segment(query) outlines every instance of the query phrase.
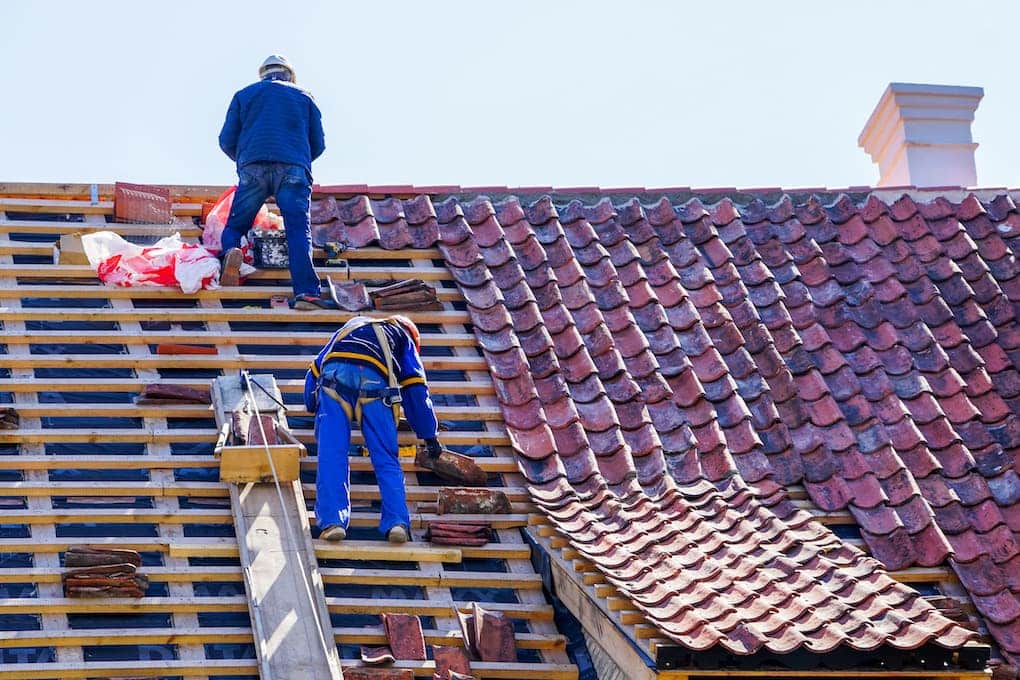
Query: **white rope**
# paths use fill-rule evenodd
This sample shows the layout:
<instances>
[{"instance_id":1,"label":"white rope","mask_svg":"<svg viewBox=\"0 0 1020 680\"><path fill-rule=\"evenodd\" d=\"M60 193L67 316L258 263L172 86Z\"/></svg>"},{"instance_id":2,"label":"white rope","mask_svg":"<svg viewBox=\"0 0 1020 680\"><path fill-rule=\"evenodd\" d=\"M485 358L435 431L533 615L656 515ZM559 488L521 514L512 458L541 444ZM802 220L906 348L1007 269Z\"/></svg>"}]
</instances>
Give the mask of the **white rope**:
<instances>
[{"instance_id":1,"label":"white rope","mask_svg":"<svg viewBox=\"0 0 1020 680\"><path fill-rule=\"evenodd\" d=\"M283 514L287 533L292 545L297 548L298 542L293 534L290 518L265 431L257 404L257 398L251 386L252 377L243 371L241 377L242 387L250 398L261 435L266 455L271 471ZM318 603L314 595L308 577L311 567L306 568L302 555L303 550L295 549L299 563L306 594L315 614L313 617L322 647L328 662L331 648L335 649L335 645L331 645L331 637L327 638L318 614ZM304 497L301 493L300 503L304 503Z\"/></svg>"}]
</instances>

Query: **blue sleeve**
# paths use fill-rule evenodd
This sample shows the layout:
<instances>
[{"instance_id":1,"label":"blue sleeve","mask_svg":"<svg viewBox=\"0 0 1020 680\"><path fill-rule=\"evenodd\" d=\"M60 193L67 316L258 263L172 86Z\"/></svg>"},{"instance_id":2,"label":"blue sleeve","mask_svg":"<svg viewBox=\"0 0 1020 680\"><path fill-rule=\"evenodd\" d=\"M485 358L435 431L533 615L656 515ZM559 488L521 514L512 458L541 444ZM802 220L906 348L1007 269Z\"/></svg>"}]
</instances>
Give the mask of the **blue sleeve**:
<instances>
[{"instance_id":1,"label":"blue sleeve","mask_svg":"<svg viewBox=\"0 0 1020 680\"><path fill-rule=\"evenodd\" d=\"M402 389L402 405L409 424L420 439L430 439L436 437L438 424L433 405L427 385L423 383L417 383Z\"/></svg>"},{"instance_id":2,"label":"blue sleeve","mask_svg":"<svg viewBox=\"0 0 1020 680\"><path fill-rule=\"evenodd\" d=\"M224 124L219 135L219 144L222 151L232 160L237 160L237 147L241 129L240 107L236 93L230 103Z\"/></svg>"},{"instance_id":3,"label":"blue sleeve","mask_svg":"<svg viewBox=\"0 0 1020 680\"><path fill-rule=\"evenodd\" d=\"M306 372L304 388L304 403L307 410L314 415L317 410L317 395L316 391L317 381L310 370Z\"/></svg>"},{"instance_id":4,"label":"blue sleeve","mask_svg":"<svg viewBox=\"0 0 1020 680\"><path fill-rule=\"evenodd\" d=\"M426 383L426 373L418 353L410 339L402 333L402 338L398 343L397 351L398 373L398 379L401 387L405 388L411 385Z\"/></svg>"},{"instance_id":5,"label":"blue sleeve","mask_svg":"<svg viewBox=\"0 0 1020 680\"><path fill-rule=\"evenodd\" d=\"M325 143L320 111L314 101L310 100L309 141L312 161L316 159L325 151Z\"/></svg>"}]
</instances>

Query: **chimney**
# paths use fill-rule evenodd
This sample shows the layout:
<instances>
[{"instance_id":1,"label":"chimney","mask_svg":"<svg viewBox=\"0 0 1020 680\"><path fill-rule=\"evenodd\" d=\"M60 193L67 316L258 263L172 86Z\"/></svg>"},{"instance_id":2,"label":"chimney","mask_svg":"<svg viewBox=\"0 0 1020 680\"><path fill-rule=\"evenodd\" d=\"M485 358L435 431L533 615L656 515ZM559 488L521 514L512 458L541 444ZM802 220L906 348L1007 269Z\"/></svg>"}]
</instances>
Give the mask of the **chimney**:
<instances>
[{"instance_id":1,"label":"chimney","mask_svg":"<svg viewBox=\"0 0 1020 680\"><path fill-rule=\"evenodd\" d=\"M857 142L880 167L879 186L911 186L922 187L951 186L972 187L977 185L975 158L977 144L973 142L970 128L977 108L984 94L983 88L909 83L890 83L868 120Z\"/></svg>"}]
</instances>

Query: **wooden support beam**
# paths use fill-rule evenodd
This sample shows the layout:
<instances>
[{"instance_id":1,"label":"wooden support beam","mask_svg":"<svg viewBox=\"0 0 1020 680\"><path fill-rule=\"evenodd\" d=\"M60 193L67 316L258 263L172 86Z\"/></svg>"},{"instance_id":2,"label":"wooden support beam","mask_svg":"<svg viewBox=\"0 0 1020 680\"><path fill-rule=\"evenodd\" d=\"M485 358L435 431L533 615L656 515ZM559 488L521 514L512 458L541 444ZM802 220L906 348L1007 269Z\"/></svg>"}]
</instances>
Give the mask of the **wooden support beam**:
<instances>
[{"instance_id":1,"label":"wooden support beam","mask_svg":"<svg viewBox=\"0 0 1020 680\"><path fill-rule=\"evenodd\" d=\"M225 333L198 330L180 331L140 331L129 333L118 331L74 331L73 344L114 344L137 345L167 343L184 344L219 344L227 343L259 345L291 345L309 347L321 347L330 339L332 331L307 331L269 332L237 331ZM476 347L477 342L472 333L439 333L421 332L422 347ZM12 345L33 344L50 344L69 343L67 331L27 331L21 334L4 336L4 343Z\"/></svg>"},{"instance_id":2,"label":"wooden support beam","mask_svg":"<svg viewBox=\"0 0 1020 680\"><path fill-rule=\"evenodd\" d=\"M141 443L206 442L215 441L217 431L212 429L170 429L158 432L152 432L141 429L111 428L82 429L78 430L54 428L24 428L17 430L0 430L0 443L106 443L110 442ZM476 445L509 446L509 439L506 434L495 432L461 432L443 432L444 443L449 446L471 446ZM419 441L413 432L400 432L397 439L401 445L415 444ZM311 430L295 430L296 437L303 442L315 441ZM352 436L352 441L359 444L364 438L358 433Z\"/></svg>"},{"instance_id":3,"label":"wooden support beam","mask_svg":"<svg viewBox=\"0 0 1020 680\"><path fill-rule=\"evenodd\" d=\"M153 418L213 418L213 413L210 406L199 404L154 404L148 405L129 403L122 404L70 403L18 404L17 409L22 418L61 417L73 416ZM502 421L501 410L496 406L438 406L434 409L439 420L475 421ZM308 416L312 415L301 405L288 405L288 416ZM112 464L117 457L111 457L110 463ZM4 462L0 457L0 470Z\"/></svg>"},{"instance_id":4,"label":"wooden support beam","mask_svg":"<svg viewBox=\"0 0 1020 680\"><path fill-rule=\"evenodd\" d=\"M28 646L82 646L225 643L241 644L253 642L253 634L250 628L232 627L215 627L177 628L151 628L132 630L82 630L40 631L34 630L5 632L0 639L0 648L12 648ZM332 633L336 641L342 641L348 644L371 645L388 645L385 631L378 627L351 628L347 627L334 627ZM564 649L566 640L562 635L545 635L517 632L515 639L518 647L526 649ZM423 629L426 644L457 645L464 644L460 630L449 630Z\"/></svg>"},{"instance_id":5,"label":"wooden support beam","mask_svg":"<svg viewBox=\"0 0 1020 680\"><path fill-rule=\"evenodd\" d=\"M341 325L358 314L333 310L255 309L241 308L219 309L193 308L141 308L129 309L65 308L61 309L41 308L14 309L0 306L0 313L5 321L66 321L71 320L105 322L133 321L138 322L205 322L220 321L329 323ZM419 324L470 324L467 312L454 310L440 311L415 311L401 312ZM372 310L358 313L365 316L384 318L392 313Z\"/></svg>"},{"instance_id":6,"label":"wooden support beam","mask_svg":"<svg viewBox=\"0 0 1020 680\"><path fill-rule=\"evenodd\" d=\"M221 498L229 496L226 483L214 482L104 482L99 485L91 483L33 481L29 482L0 482L0 496L45 497L49 496L112 497L147 496L155 497L172 496L183 496ZM526 490L515 486L503 487L488 487L503 491L511 501L514 513L534 511L534 507ZM351 484L351 496L353 500L377 500L379 491L376 485ZM438 487L416 487L407 491L407 500L435 502ZM302 486L306 498L315 498L315 485L308 484ZM5 545L18 545L17 541L30 541L30 539L4 539Z\"/></svg>"},{"instance_id":7,"label":"wooden support beam","mask_svg":"<svg viewBox=\"0 0 1020 680\"><path fill-rule=\"evenodd\" d=\"M239 482L228 484L237 539L231 543L241 563L261 678L303 677L342 680L339 656L332 635L332 628L310 530L297 462L304 446L273 447L265 445L265 462L255 447L221 446L221 480ZM216 379L210 390L217 423L225 433L231 430L233 418L269 416L283 440L289 433L279 402L283 399L272 375L250 375L250 388L239 375ZM170 556L187 556L174 547L188 542L170 544Z\"/></svg>"},{"instance_id":8,"label":"wooden support beam","mask_svg":"<svg viewBox=\"0 0 1020 680\"><path fill-rule=\"evenodd\" d=\"M220 660L210 659L199 662L170 660L148 661L59 663L41 664L33 663L9 664L0 669L0 680L34 680L40 677L39 673L44 672L46 677L58 677L62 680L78 680L97 677L125 676L140 677L185 676L192 675L202 677L213 675L221 676L252 675L258 673L258 665L255 660L246 659L234 660ZM577 667L572 664L536 663L509 663L471 662L472 676L484 680L492 679L509 680L577 680ZM410 669L416 677L431 678L436 666L433 661L397 661L389 668ZM346 669L361 666L358 662L344 660L342 667Z\"/></svg>"},{"instance_id":9,"label":"wooden support beam","mask_svg":"<svg viewBox=\"0 0 1020 680\"><path fill-rule=\"evenodd\" d=\"M214 355L174 355L70 354L14 356L0 354L0 368L84 368L95 369L118 368L184 368L222 370L237 370L243 368L259 372L284 369L307 370L313 357L305 355L282 355L278 356L240 355L233 357ZM426 370L484 370L488 367L483 357L442 357L427 356L421 358Z\"/></svg>"},{"instance_id":10,"label":"wooden support beam","mask_svg":"<svg viewBox=\"0 0 1020 680\"><path fill-rule=\"evenodd\" d=\"M95 270L88 265L49 265L45 266L18 264L0 264L0 279L15 278L31 280L59 278L66 279L81 279L97 281ZM346 280L399 281L407 279L411 270L402 267L380 266L371 265L348 268L317 266L316 271L321 278L329 274L336 281ZM427 281L451 280L451 273L444 267L414 268L414 277ZM247 278L251 280L279 280L289 278L287 270L259 269Z\"/></svg>"},{"instance_id":11,"label":"wooden support beam","mask_svg":"<svg viewBox=\"0 0 1020 680\"><path fill-rule=\"evenodd\" d=\"M22 456L0 456L0 470L49 470L58 469L97 470L211 468L219 466L219 460L212 456L194 456L174 455L166 456L150 455L143 457L112 455L74 455L60 456L27 454ZM486 472L509 473L517 471L515 459L506 456L488 458L477 458L476 462ZM349 456L349 465L353 471L372 471L370 459L364 456ZM400 458L401 467L406 472L426 471L415 465L413 459ZM317 456L307 456L301 459L301 468L314 469L317 464Z\"/></svg>"},{"instance_id":12,"label":"wooden support beam","mask_svg":"<svg viewBox=\"0 0 1020 680\"><path fill-rule=\"evenodd\" d=\"M90 378L34 379L30 381L0 378L0 392L10 392L18 394L29 394L43 391L66 392L139 392L144 386L152 381L136 378ZM494 387L491 381L428 381L431 394L483 395L490 395L494 393ZM208 387L208 380L167 378L158 381L163 385L174 385L202 389ZM304 386L303 380L278 380L278 385L283 393L302 393Z\"/></svg>"}]
</instances>

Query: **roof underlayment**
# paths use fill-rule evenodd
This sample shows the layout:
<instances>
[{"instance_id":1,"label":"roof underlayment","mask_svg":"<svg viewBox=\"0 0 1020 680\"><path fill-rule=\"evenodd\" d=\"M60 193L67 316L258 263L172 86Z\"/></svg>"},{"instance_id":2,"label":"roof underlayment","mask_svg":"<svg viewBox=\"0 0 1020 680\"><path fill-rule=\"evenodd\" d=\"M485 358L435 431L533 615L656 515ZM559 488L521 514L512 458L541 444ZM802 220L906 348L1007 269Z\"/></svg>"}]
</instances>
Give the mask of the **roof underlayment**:
<instances>
[{"instance_id":1,"label":"roof underlayment","mask_svg":"<svg viewBox=\"0 0 1020 680\"><path fill-rule=\"evenodd\" d=\"M520 507L535 508L530 536L575 571L596 607L645 654L698 666L697 652L717 655L715 663L855 665L940 659L978 637L965 627L970 607L1009 661L1020 652L1016 520L1020 342L1016 319L1020 217L1007 194L967 196L958 192L887 201L865 191L815 198L716 194L701 199L681 190L633 197L614 192L534 196L533 192L394 197L367 195L321 195L312 212L318 239L347 241L354 279L392 279L404 273L457 284L441 289L446 311L432 313L430 378L462 405L487 405L483 436L462 422L450 436L455 443L492 446L496 470ZM3 382L22 411L56 415L41 403L66 365L112 372L75 379L82 390L136 393L142 370L173 376L173 357L158 358L126 335L181 336L168 322L201 324L189 341L222 345L215 358L189 357L189 369L216 373L242 365L275 373L292 399L307 356L344 315L267 310L269 295L284 292L263 273L255 286L189 296L96 288L88 268L27 266L10 259L31 256L25 236L57 234L11 219L10 210L53 209L37 199L0 199L7 245L4 335L22 334L2 358L15 374ZM30 514L82 488L39 462L53 445L76 443L54 424L30 424L2 438L20 447L22 481L9 482L35 494ZM147 455L200 457L214 437L195 424L172 428L173 416L138 412L139 424L164 428L138 438L125 421L97 428L124 447L136 440ZM78 329L115 347L109 356L62 348L56 357L38 351L52 331L78 317L107 327ZM95 310L64 301L40 310L42 278L74 278L76 300L99 300ZM144 297L194 301L182 309L145 311ZM273 332L300 339L290 357L271 347ZM221 496L213 482L187 482L192 497ZM159 484L181 485L183 467L159 470ZM25 538L52 563L55 521L48 541ZM154 547L177 542L156 517ZM175 378L197 386L207 375L194 373ZM20 375L37 388L12 388ZM451 423L468 418L451 404ZM130 419L127 406L109 412Z\"/></svg>"}]
</instances>

